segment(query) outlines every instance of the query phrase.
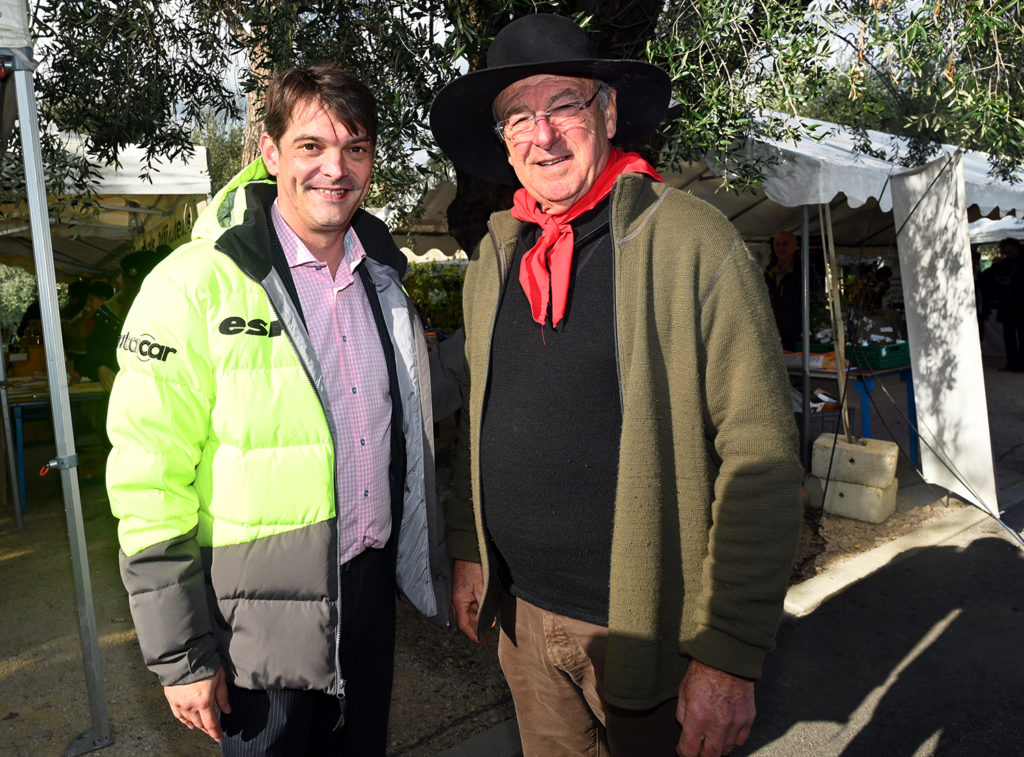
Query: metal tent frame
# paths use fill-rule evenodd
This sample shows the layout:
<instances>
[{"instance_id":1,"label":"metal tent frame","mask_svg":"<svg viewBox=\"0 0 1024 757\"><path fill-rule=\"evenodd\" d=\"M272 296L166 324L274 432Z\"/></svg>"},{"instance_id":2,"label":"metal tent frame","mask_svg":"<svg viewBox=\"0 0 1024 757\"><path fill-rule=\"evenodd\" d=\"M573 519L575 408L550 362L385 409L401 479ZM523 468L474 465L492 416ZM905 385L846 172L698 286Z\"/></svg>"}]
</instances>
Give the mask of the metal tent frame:
<instances>
[{"instance_id":1,"label":"metal tent frame","mask_svg":"<svg viewBox=\"0 0 1024 757\"><path fill-rule=\"evenodd\" d=\"M103 748L113 743L105 697L77 471L78 460L75 449L63 346L60 327L56 281L40 146L38 120L33 81L34 64L24 0L7 0L0 9L0 60L6 100L12 83L16 98L32 233L32 239L45 345L47 371L57 455L47 466L60 471L72 558L79 624L92 726L69 743L65 755L78 755ZM0 391L4 413L8 408L5 375L0 368ZM21 501L15 495L19 528L21 524Z\"/></svg>"}]
</instances>

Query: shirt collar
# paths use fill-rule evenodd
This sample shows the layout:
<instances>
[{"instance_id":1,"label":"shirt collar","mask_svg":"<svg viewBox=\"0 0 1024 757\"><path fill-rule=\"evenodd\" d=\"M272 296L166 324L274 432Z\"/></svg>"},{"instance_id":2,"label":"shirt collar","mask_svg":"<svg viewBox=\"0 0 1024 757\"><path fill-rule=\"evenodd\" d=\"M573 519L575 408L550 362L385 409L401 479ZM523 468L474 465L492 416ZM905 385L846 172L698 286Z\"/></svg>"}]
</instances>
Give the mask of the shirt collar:
<instances>
[{"instance_id":1,"label":"shirt collar","mask_svg":"<svg viewBox=\"0 0 1024 757\"><path fill-rule=\"evenodd\" d=\"M312 254L283 218L278 207L278 200L275 199L271 208L271 216L289 268L296 268L302 266L320 268L325 265L316 258ZM342 269L346 269L350 274L355 272L358 266L366 256L365 250L351 225L346 232L343 241L345 252Z\"/></svg>"}]
</instances>

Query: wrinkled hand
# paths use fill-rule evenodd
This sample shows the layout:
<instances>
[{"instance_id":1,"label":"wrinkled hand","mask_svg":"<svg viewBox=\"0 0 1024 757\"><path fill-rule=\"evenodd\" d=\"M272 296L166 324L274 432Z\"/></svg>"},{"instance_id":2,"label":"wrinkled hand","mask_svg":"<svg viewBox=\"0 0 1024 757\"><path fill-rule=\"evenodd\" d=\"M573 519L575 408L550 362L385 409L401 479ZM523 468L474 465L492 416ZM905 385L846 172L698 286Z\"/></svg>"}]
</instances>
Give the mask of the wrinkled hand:
<instances>
[{"instance_id":1,"label":"wrinkled hand","mask_svg":"<svg viewBox=\"0 0 1024 757\"><path fill-rule=\"evenodd\" d=\"M717 757L730 754L734 747L746 742L755 717L754 683L692 660L679 687L676 717L683 729L677 747L679 757Z\"/></svg>"},{"instance_id":2,"label":"wrinkled hand","mask_svg":"<svg viewBox=\"0 0 1024 757\"><path fill-rule=\"evenodd\" d=\"M453 565L452 604L457 627L468 637L476 643L481 643L477 636L477 627L480 604L483 598L484 581L482 567L480 563L455 559ZM483 640L487 639L486 634Z\"/></svg>"},{"instance_id":3,"label":"wrinkled hand","mask_svg":"<svg viewBox=\"0 0 1024 757\"><path fill-rule=\"evenodd\" d=\"M217 709L228 714L231 710L228 698L228 692L224 672L222 668L213 677L188 684L164 687L164 693L173 715L190 729L199 728L218 743L223 739Z\"/></svg>"}]
</instances>

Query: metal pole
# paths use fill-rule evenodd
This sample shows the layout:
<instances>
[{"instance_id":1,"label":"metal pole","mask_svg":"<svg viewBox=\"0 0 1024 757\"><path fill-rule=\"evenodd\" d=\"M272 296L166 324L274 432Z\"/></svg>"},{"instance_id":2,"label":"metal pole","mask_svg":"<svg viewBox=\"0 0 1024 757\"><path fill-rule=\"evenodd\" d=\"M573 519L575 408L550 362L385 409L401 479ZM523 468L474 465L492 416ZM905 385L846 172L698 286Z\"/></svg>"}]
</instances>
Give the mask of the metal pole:
<instances>
[{"instance_id":1,"label":"metal pole","mask_svg":"<svg viewBox=\"0 0 1024 757\"><path fill-rule=\"evenodd\" d=\"M809 208L805 203L802 207L801 252L801 289L802 319L802 442L801 456L805 469L809 471L811 466L811 442L809 438L810 420L810 324L809 311L810 289L809 258Z\"/></svg>"},{"instance_id":2,"label":"metal pole","mask_svg":"<svg viewBox=\"0 0 1024 757\"><path fill-rule=\"evenodd\" d=\"M2 407L9 475L12 490L16 516L16 523L19 530L23 527L22 511L23 507L17 482L17 470L15 461L13 440L11 432L11 419L8 398L6 367L6 356L0 349L0 403Z\"/></svg>"},{"instance_id":3,"label":"metal pole","mask_svg":"<svg viewBox=\"0 0 1024 757\"><path fill-rule=\"evenodd\" d=\"M77 472L77 456L75 452L64 353L60 328L56 283L41 155L31 63L17 60L14 73L37 279L47 362L47 368L57 456L49 466L60 470L69 534L78 606L79 622L91 716L91 729L73 740L66 750L65 755L77 755L105 747L114 742L109 727L103 683Z\"/></svg>"}]
</instances>

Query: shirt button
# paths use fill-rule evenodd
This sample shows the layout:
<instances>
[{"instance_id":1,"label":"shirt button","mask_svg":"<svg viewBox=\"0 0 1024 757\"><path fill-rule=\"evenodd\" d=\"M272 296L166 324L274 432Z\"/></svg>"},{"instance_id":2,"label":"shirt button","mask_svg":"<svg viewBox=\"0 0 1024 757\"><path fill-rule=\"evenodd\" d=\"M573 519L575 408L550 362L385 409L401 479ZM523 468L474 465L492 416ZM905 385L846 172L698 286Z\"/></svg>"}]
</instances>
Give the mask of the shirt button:
<instances>
[{"instance_id":1,"label":"shirt button","mask_svg":"<svg viewBox=\"0 0 1024 757\"><path fill-rule=\"evenodd\" d=\"M356 387L352 387L352 393L355 394L357 393L357 391Z\"/></svg>"},{"instance_id":2,"label":"shirt button","mask_svg":"<svg viewBox=\"0 0 1024 757\"><path fill-rule=\"evenodd\" d=\"M361 446L365 446L366 442L365 439L360 439L360 444Z\"/></svg>"},{"instance_id":3,"label":"shirt button","mask_svg":"<svg viewBox=\"0 0 1024 757\"><path fill-rule=\"evenodd\" d=\"M342 335L342 340L343 342L347 342L347 335Z\"/></svg>"},{"instance_id":4,"label":"shirt button","mask_svg":"<svg viewBox=\"0 0 1024 757\"><path fill-rule=\"evenodd\" d=\"M368 497L369 493L369 490L364 490L364 497Z\"/></svg>"}]
</instances>

